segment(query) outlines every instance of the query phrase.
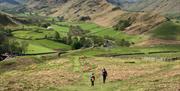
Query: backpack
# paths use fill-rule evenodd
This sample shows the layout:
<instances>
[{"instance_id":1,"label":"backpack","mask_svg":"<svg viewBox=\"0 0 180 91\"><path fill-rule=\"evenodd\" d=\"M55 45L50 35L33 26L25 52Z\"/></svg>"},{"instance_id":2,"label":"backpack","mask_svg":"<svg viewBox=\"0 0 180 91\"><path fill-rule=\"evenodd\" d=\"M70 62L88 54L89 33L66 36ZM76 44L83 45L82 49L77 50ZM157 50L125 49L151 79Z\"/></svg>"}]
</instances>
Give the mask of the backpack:
<instances>
[{"instance_id":1,"label":"backpack","mask_svg":"<svg viewBox=\"0 0 180 91\"><path fill-rule=\"evenodd\" d=\"M92 76L91 79L91 81L95 81L95 76Z\"/></svg>"}]
</instances>

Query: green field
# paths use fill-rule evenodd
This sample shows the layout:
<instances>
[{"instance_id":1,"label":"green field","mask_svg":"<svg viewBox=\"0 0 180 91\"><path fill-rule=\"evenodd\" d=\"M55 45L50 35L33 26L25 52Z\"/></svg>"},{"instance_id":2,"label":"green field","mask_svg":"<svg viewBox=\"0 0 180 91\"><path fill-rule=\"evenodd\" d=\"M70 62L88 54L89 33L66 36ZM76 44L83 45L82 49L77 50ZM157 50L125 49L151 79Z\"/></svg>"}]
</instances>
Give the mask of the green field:
<instances>
[{"instance_id":1,"label":"green field","mask_svg":"<svg viewBox=\"0 0 180 91\"><path fill-rule=\"evenodd\" d=\"M69 30L69 28L67 27L55 25L50 26L62 36L64 37L68 35L67 34Z\"/></svg>"},{"instance_id":2,"label":"green field","mask_svg":"<svg viewBox=\"0 0 180 91\"><path fill-rule=\"evenodd\" d=\"M30 40L29 42L33 44L39 45L55 50L69 50L72 48L70 46L62 43L59 43L54 41L43 39L45 40Z\"/></svg>"},{"instance_id":3,"label":"green field","mask_svg":"<svg viewBox=\"0 0 180 91\"><path fill-rule=\"evenodd\" d=\"M59 43L54 41L42 39L43 40L24 40L29 43L29 44L26 54L33 54L46 53L50 53L60 51L64 51L71 50L71 47L68 45L62 44L64 43Z\"/></svg>"},{"instance_id":4,"label":"green field","mask_svg":"<svg viewBox=\"0 0 180 91\"><path fill-rule=\"evenodd\" d=\"M178 45L158 45L160 46L146 47L133 47L129 48L125 47L121 47L105 48L93 48L78 50L72 51L67 54L64 55L66 55L75 56L73 55L79 56L83 56L81 55L87 56L91 56L106 55L110 55L115 54L113 55L129 54L129 55L138 53L139 55L139 53L144 54L139 56L151 56L150 53L153 52L157 53L156 55L158 56L158 55L162 55L164 51L165 55L166 55L166 51L168 54L168 51L173 52L175 51L180 52L180 46ZM178 55L180 54L178 54L176 55L176 53L174 54L172 54L177 56ZM158 53L159 52L159 54Z\"/></svg>"},{"instance_id":5,"label":"green field","mask_svg":"<svg viewBox=\"0 0 180 91\"><path fill-rule=\"evenodd\" d=\"M47 48L43 46L31 44L29 44L25 54L35 54L48 53L55 52L55 51L49 48Z\"/></svg>"},{"instance_id":6,"label":"green field","mask_svg":"<svg viewBox=\"0 0 180 91\"><path fill-rule=\"evenodd\" d=\"M16 31L12 33L14 34L13 35L16 37L26 39L43 39L45 35L43 33L39 33L31 31Z\"/></svg>"}]
</instances>

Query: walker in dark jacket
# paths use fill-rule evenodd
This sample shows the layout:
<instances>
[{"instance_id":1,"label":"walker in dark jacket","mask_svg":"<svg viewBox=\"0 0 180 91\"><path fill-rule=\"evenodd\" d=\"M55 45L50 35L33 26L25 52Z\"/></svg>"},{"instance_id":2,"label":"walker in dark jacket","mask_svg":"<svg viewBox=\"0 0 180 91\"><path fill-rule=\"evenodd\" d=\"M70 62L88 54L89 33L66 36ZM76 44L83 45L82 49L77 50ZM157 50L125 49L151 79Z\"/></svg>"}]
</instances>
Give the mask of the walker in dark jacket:
<instances>
[{"instance_id":1,"label":"walker in dark jacket","mask_svg":"<svg viewBox=\"0 0 180 91\"><path fill-rule=\"evenodd\" d=\"M108 75L106 69L104 67L102 70L103 82L105 84L107 76Z\"/></svg>"}]
</instances>

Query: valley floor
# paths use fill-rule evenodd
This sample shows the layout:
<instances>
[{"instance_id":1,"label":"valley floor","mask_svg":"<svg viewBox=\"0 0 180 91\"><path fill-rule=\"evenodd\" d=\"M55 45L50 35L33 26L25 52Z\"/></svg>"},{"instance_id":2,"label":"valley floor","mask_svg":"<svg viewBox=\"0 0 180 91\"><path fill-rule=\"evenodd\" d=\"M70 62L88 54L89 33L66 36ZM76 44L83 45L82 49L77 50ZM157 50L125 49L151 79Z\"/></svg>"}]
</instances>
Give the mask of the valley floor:
<instances>
[{"instance_id":1,"label":"valley floor","mask_svg":"<svg viewBox=\"0 0 180 91\"><path fill-rule=\"evenodd\" d=\"M16 60L6 61L0 63L0 91L180 91L180 60L170 62L160 61L151 61L139 59L127 58L105 57L96 57L74 56L70 57L66 57L50 60L43 60L39 58L34 58L26 57L16 58ZM102 84L101 74L101 70L104 66L108 72L108 80L106 84ZM92 72L94 72L96 76L95 86L91 88L90 84L89 77Z\"/></svg>"}]
</instances>

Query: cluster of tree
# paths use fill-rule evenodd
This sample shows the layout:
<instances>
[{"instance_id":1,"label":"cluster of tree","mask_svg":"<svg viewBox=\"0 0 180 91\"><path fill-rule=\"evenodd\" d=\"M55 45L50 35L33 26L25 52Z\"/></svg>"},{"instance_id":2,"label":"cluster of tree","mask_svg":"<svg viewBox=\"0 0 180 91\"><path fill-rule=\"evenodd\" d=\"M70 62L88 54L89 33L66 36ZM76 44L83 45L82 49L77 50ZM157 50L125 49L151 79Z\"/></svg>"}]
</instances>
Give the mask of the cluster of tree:
<instances>
[{"instance_id":1,"label":"cluster of tree","mask_svg":"<svg viewBox=\"0 0 180 91\"><path fill-rule=\"evenodd\" d=\"M124 39L120 40L116 40L116 44L119 46L126 47L131 47L129 46L134 45L134 42L130 42Z\"/></svg>"},{"instance_id":2,"label":"cluster of tree","mask_svg":"<svg viewBox=\"0 0 180 91\"><path fill-rule=\"evenodd\" d=\"M84 30L79 26L70 26L69 30L68 34L67 32L68 37L63 39L66 39L64 40L67 44L71 45L73 49L79 49L83 47L90 47L91 43L91 40L86 37L86 35L89 31Z\"/></svg>"},{"instance_id":3,"label":"cluster of tree","mask_svg":"<svg viewBox=\"0 0 180 91\"><path fill-rule=\"evenodd\" d=\"M12 32L11 34L12 30L10 29L5 29L5 28L0 26L0 30L1 34L3 34L7 36L12 36Z\"/></svg>"},{"instance_id":4,"label":"cluster of tree","mask_svg":"<svg viewBox=\"0 0 180 91\"><path fill-rule=\"evenodd\" d=\"M132 43L124 39L120 40L116 40L113 38L109 36L100 37L100 36L91 35L87 34L90 32L86 30L83 30L81 27L77 26L72 26L69 28L69 32L66 34L69 36L65 37L60 37L60 34L57 32L54 33L52 39L57 40L55 41L63 42L65 44L71 45L73 49L87 48L92 47L98 47L102 46L105 47L109 47L115 45L126 47L128 47L133 44L135 43Z\"/></svg>"},{"instance_id":5,"label":"cluster of tree","mask_svg":"<svg viewBox=\"0 0 180 91\"><path fill-rule=\"evenodd\" d=\"M57 41L61 41L62 40L59 33L56 31L55 31L51 34L45 35L45 39L47 39Z\"/></svg>"},{"instance_id":6,"label":"cluster of tree","mask_svg":"<svg viewBox=\"0 0 180 91\"><path fill-rule=\"evenodd\" d=\"M84 30L79 26L70 26L69 29L68 36L73 37L73 36L80 37L85 35L90 32L86 30Z\"/></svg>"},{"instance_id":7,"label":"cluster of tree","mask_svg":"<svg viewBox=\"0 0 180 91\"><path fill-rule=\"evenodd\" d=\"M72 37L65 37L64 40L65 43L72 46L72 49L78 49L83 48L96 47L103 46L104 42L104 39L102 37L92 36L82 36L76 37L78 36L74 36Z\"/></svg>"},{"instance_id":8,"label":"cluster of tree","mask_svg":"<svg viewBox=\"0 0 180 91\"><path fill-rule=\"evenodd\" d=\"M65 20L64 16L59 16L57 17L58 21L63 22Z\"/></svg>"},{"instance_id":9,"label":"cluster of tree","mask_svg":"<svg viewBox=\"0 0 180 91\"><path fill-rule=\"evenodd\" d=\"M49 23L42 23L44 24L40 24L39 26L45 28L47 28L52 25Z\"/></svg>"},{"instance_id":10,"label":"cluster of tree","mask_svg":"<svg viewBox=\"0 0 180 91\"><path fill-rule=\"evenodd\" d=\"M3 32L5 31L1 29L3 29L2 27L0 30L0 51L1 49L0 54L1 55L5 53L7 53L11 55L19 55L24 54L28 46L28 43L23 41L23 42L16 41L16 40L9 38L7 37L11 34L6 33L8 32Z\"/></svg>"},{"instance_id":11,"label":"cluster of tree","mask_svg":"<svg viewBox=\"0 0 180 91\"><path fill-rule=\"evenodd\" d=\"M0 45L0 50L1 50L0 54L9 53L7 54L14 55L20 55L24 54L27 49L28 43L26 42L19 42L15 40L9 40L11 39L3 41Z\"/></svg>"},{"instance_id":12,"label":"cluster of tree","mask_svg":"<svg viewBox=\"0 0 180 91\"><path fill-rule=\"evenodd\" d=\"M83 30L81 27L77 26L71 26L69 29L69 31L67 35L68 35L68 37L64 37L63 40L63 42L67 44L72 46L73 49L87 48L91 47L95 47L104 46L107 40L113 40L113 38L106 36L104 37L94 36L87 34L90 32L86 30Z\"/></svg>"},{"instance_id":13,"label":"cluster of tree","mask_svg":"<svg viewBox=\"0 0 180 91\"><path fill-rule=\"evenodd\" d=\"M48 39L60 42L65 44L73 46L72 47L72 49L88 48L91 47L101 47L99 46L109 47L115 44L120 46L124 46L128 47L134 43L129 42L124 39L120 40L116 40L113 38L109 36L100 37L100 36L91 35L87 34L90 32L88 30L84 30L79 26L70 26L69 28L69 32L67 33L67 37L61 37L59 33L56 31L54 31L54 33L46 35L45 38Z\"/></svg>"},{"instance_id":14,"label":"cluster of tree","mask_svg":"<svg viewBox=\"0 0 180 91\"><path fill-rule=\"evenodd\" d=\"M91 17L89 16L82 16L78 19L81 21L87 21L91 20Z\"/></svg>"},{"instance_id":15,"label":"cluster of tree","mask_svg":"<svg viewBox=\"0 0 180 91\"><path fill-rule=\"evenodd\" d=\"M113 28L118 31L122 31L126 28L130 26L132 24L130 20L130 19L126 20L121 20L117 23L119 24L114 25Z\"/></svg>"}]
</instances>

